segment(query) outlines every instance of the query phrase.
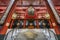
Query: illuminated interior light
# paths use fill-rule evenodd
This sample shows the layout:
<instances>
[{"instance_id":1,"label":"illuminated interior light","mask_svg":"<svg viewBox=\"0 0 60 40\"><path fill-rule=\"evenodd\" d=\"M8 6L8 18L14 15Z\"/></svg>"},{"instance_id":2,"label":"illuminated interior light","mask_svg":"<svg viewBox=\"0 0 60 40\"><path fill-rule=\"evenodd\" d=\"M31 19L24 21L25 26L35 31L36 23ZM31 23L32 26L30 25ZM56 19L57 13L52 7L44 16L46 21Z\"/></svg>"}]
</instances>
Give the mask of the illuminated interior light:
<instances>
[{"instance_id":1,"label":"illuminated interior light","mask_svg":"<svg viewBox=\"0 0 60 40\"><path fill-rule=\"evenodd\" d=\"M43 23L44 26L47 24Z\"/></svg>"},{"instance_id":2,"label":"illuminated interior light","mask_svg":"<svg viewBox=\"0 0 60 40\"><path fill-rule=\"evenodd\" d=\"M30 25L33 25L31 22Z\"/></svg>"},{"instance_id":3,"label":"illuminated interior light","mask_svg":"<svg viewBox=\"0 0 60 40\"><path fill-rule=\"evenodd\" d=\"M6 26L9 26L9 23L6 23Z\"/></svg>"},{"instance_id":4,"label":"illuminated interior light","mask_svg":"<svg viewBox=\"0 0 60 40\"><path fill-rule=\"evenodd\" d=\"M21 23L17 23L17 26L21 25L19 24Z\"/></svg>"},{"instance_id":5,"label":"illuminated interior light","mask_svg":"<svg viewBox=\"0 0 60 40\"><path fill-rule=\"evenodd\" d=\"M17 15L17 14L14 13L12 16L12 19L16 19Z\"/></svg>"},{"instance_id":6,"label":"illuminated interior light","mask_svg":"<svg viewBox=\"0 0 60 40\"><path fill-rule=\"evenodd\" d=\"M54 23L51 24L54 26L56 26L56 24Z\"/></svg>"},{"instance_id":7,"label":"illuminated interior light","mask_svg":"<svg viewBox=\"0 0 60 40\"><path fill-rule=\"evenodd\" d=\"M45 13L45 18L48 19L50 19L50 15L47 13L46 15Z\"/></svg>"}]
</instances>

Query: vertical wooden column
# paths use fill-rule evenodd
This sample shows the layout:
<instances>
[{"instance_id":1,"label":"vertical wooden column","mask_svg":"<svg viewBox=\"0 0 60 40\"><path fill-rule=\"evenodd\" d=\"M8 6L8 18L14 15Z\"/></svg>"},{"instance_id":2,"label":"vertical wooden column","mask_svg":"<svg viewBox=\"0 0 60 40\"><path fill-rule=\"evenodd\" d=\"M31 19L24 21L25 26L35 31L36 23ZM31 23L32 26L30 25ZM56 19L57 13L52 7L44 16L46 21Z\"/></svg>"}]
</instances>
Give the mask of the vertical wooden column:
<instances>
[{"instance_id":1,"label":"vertical wooden column","mask_svg":"<svg viewBox=\"0 0 60 40\"><path fill-rule=\"evenodd\" d=\"M13 23L14 20L12 19L10 27L11 30Z\"/></svg>"},{"instance_id":2,"label":"vertical wooden column","mask_svg":"<svg viewBox=\"0 0 60 40\"><path fill-rule=\"evenodd\" d=\"M51 20L49 19L50 28L54 28L51 26L53 26Z\"/></svg>"},{"instance_id":3,"label":"vertical wooden column","mask_svg":"<svg viewBox=\"0 0 60 40\"><path fill-rule=\"evenodd\" d=\"M39 28L39 24L37 19L36 22L37 28Z\"/></svg>"},{"instance_id":4,"label":"vertical wooden column","mask_svg":"<svg viewBox=\"0 0 60 40\"><path fill-rule=\"evenodd\" d=\"M23 27L25 30L26 26L26 20L25 18Z\"/></svg>"}]
</instances>

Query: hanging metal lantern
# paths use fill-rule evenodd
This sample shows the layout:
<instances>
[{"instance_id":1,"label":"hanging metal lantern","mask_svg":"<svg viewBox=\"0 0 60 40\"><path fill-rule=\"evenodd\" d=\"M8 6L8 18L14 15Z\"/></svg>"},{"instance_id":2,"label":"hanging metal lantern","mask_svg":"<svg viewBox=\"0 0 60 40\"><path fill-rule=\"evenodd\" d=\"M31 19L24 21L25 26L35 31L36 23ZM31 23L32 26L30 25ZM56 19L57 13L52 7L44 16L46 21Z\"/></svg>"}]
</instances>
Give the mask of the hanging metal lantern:
<instances>
[{"instance_id":1,"label":"hanging metal lantern","mask_svg":"<svg viewBox=\"0 0 60 40\"><path fill-rule=\"evenodd\" d=\"M32 6L28 8L28 14L30 15L34 15L34 8Z\"/></svg>"}]
</instances>

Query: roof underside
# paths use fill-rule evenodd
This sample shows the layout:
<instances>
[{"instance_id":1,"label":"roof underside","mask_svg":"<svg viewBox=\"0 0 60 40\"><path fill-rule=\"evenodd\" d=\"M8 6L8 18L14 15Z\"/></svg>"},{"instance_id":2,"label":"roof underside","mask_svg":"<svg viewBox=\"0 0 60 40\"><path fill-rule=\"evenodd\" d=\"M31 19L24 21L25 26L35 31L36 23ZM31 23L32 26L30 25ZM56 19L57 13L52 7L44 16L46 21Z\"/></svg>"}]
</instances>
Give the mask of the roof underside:
<instances>
[{"instance_id":1,"label":"roof underside","mask_svg":"<svg viewBox=\"0 0 60 40\"><path fill-rule=\"evenodd\" d=\"M44 6L44 1L40 0L22 0L22 3L21 0L19 0L17 3L18 7L20 5L29 5L31 1L34 5L40 5ZM10 0L5 0L7 1L3 0L0 0L0 5L6 5L4 6L8 5ZM54 4L55 5L60 6L60 0L52 0Z\"/></svg>"}]
</instances>

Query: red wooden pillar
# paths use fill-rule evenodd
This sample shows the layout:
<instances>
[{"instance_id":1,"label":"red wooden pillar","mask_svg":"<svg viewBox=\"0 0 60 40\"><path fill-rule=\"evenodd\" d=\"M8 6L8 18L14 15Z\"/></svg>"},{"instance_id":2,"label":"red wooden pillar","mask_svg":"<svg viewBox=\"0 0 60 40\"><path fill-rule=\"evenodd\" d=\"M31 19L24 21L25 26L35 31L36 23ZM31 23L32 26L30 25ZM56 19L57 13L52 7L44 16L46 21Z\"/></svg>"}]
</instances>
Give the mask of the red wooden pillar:
<instances>
[{"instance_id":1,"label":"red wooden pillar","mask_svg":"<svg viewBox=\"0 0 60 40\"><path fill-rule=\"evenodd\" d=\"M52 23L50 19L49 20L50 28L54 28L52 26Z\"/></svg>"},{"instance_id":2,"label":"red wooden pillar","mask_svg":"<svg viewBox=\"0 0 60 40\"><path fill-rule=\"evenodd\" d=\"M37 19L36 22L37 28L39 28L39 24Z\"/></svg>"},{"instance_id":3,"label":"red wooden pillar","mask_svg":"<svg viewBox=\"0 0 60 40\"><path fill-rule=\"evenodd\" d=\"M13 23L14 20L12 19L10 27L11 30Z\"/></svg>"},{"instance_id":4,"label":"red wooden pillar","mask_svg":"<svg viewBox=\"0 0 60 40\"><path fill-rule=\"evenodd\" d=\"M25 27L26 23L26 19L25 18L23 28L26 28L26 25Z\"/></svg>"}]
</instances>

